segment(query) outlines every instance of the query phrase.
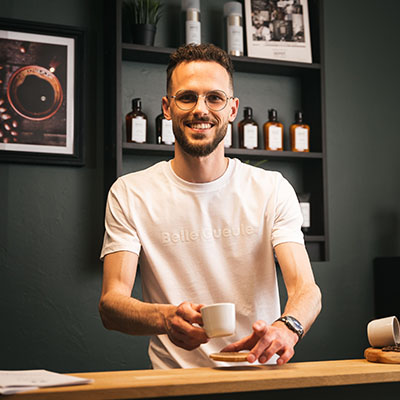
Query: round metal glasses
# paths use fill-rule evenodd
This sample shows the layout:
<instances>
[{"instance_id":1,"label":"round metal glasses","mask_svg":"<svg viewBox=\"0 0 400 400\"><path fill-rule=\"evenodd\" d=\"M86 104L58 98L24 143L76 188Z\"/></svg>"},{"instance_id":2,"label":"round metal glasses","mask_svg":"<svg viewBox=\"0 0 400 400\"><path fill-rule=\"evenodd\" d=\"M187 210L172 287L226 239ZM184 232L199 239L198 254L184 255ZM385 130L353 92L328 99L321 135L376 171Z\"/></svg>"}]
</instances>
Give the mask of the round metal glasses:
<instances>
[{"instance_id":1,"label":"round metal glasses","mask_svg":"<svg viewBox=\"0 0 400 400\"><path fill-rule=\"evenodd\" d=\"M174 99L176 106L180 109L184 111L189 111L195 108L198 101L199 97L204 97L205 103L209 110L214 111L222 111L226 106L229 100L234 98L232 97L228 97L224 91L220 90L215 90L207 92L205 95L201 95L193 91L187 90L182 90L177 92L175 96L168 96Z\"/></svg>"}]
</instances>

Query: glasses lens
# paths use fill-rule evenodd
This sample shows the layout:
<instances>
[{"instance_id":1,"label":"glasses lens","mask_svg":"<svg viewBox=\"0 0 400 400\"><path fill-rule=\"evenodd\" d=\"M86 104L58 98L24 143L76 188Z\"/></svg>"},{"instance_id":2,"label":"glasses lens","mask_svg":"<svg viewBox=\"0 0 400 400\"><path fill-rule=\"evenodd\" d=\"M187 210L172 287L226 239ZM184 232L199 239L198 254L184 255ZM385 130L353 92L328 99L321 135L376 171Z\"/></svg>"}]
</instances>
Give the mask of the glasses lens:
<instances>
[{"instance_id":1,"label":"glasses lens","mask_svg":"<svg viewBox=\"0 0 400 400\"><path fill-rule=\"evenodd\" d=\"M222 91L212 91L207 93L206 98L206 103L208 107L212 110L217 111L221 110L225 107L227 102L227 98L226 94Z\"/></svg>"},{"instance_id":2,"label":"glasses lens","mask_svg":"<svg viewBox=\"0 0 400 400\"><path fill-rule=\"evenodd\" d=\"M219 90L209 92L204 96L207 107L211 110L215 111L219 111L223 109L226 105L228 100L227 96L224 92ZM176 104L180 109L185 110L192 110L196 106L198 99L199 95L195 92L191 91L182 91L177 93L174 97Z\"/></svg>"},{"instance_id":3,"label":"glasses lens","mask_svg":"<svg viewBox=\"0 0 400 400\"><path fill-rule=\"evenodd\" d=\"M181 91L183 92L178 92L175 97L175 99L177 106L183 110L188 110L192 109L196 105L198 96L197 93L190 91Z\"/></svg>"}]
</instances>

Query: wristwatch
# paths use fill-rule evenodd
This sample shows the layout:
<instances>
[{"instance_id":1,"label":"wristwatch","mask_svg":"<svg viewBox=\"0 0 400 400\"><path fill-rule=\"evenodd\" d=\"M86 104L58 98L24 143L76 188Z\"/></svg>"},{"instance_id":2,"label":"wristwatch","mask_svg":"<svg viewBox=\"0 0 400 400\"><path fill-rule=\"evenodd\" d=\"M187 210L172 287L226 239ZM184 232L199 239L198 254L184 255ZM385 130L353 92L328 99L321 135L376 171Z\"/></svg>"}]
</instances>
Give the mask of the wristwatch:
<instances>
[{"instance_id":1,"label":"wristwatch","mask_svg":"<svg viewBox=\"0 0 400 400\"><path fill-rule=\"evenodd\" d=\"M287 315L288 316L283 316L277 319L275 322L280 321L284 323L287 327L298 335L300 341L304 333L304 329L301 323L295 318Z\"/></svg>"}]
</instances>

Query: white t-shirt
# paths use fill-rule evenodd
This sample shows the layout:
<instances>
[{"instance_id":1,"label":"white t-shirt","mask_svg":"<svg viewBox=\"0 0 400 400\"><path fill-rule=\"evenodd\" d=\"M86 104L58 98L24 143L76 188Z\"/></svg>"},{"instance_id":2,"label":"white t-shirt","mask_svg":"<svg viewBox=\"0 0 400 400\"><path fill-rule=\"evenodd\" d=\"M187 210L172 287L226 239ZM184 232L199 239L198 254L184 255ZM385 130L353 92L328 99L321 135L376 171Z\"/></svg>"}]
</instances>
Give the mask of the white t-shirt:
<instances>
[{"instance_id":1,"label":"white t-shirt","mask_svg":"<svg viewBox=\"0 0 400 400\"><path fill-rule=\"evenodd\" d=\"M224 364L209 359L208 354L219 351L225 346L250 334L252 325L259 318L271 324L281 314L273 248L284 241L305 244L301 230L302 218L299 204L293 188L281 174L250 166L236 159L230 159L228 167L223 176L209 183L190 183L183 180L174 173L170 162L163 161L147 169L120 177L111 188L108 198L105 225L106 229L101 257L117 251L129 251L141 255L139 259L142 281L143 300L147 302L178 305L184 301L202 304L229 302L236 303L237 333L231 337L215 338L191 352L175 346L166 335L153 336L150 341L149 354L154 368L220 366Z\"/></svg>"}]
</instances>

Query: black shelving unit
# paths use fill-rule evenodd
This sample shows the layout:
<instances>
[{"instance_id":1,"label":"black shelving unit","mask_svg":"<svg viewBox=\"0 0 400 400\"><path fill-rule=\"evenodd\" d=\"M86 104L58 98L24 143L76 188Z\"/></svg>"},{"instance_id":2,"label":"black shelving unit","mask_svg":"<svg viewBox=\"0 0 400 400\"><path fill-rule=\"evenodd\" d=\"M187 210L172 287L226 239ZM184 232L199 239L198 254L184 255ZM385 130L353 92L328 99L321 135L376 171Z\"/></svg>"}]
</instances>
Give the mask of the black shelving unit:
<instances>
[{"instance_id":1,"label":"black shelving unit","mask_svg":"<svg viewBox=\"0 0 400 400\"><path fill-rule=\"evenodd\" d=\"M310 140L311 151L307 153L299 153L288 151L276 152L259 149L251 150L235 148L226 149L226 155L256 162L260 160L288 165L301 176L302 190L311 193L311 215L312 227L305 237L311 260L323 261L328 259L327 188L325 135L325 109L324 70L322 40L323 28L322 0L309 0L309 13L313 58L313 64L280 61L249 57L231 57L236 71L251 74L293 77L300 82L301 92L301 107L312 129ZM122 42L122 31L121 0L108 0L106 4L107 23L106 28L106 36L105 95L108 100L105 106L105 186L106 192L114 180L122 174L124 158L147 155L153 157L173 156L173 146L150 143L142 144L127 143L123 136L122 99L121 88L123 83L121 74L123 62L158 64L166 65L174 48L146 46Z\"/></svg>"}]
</instances>

